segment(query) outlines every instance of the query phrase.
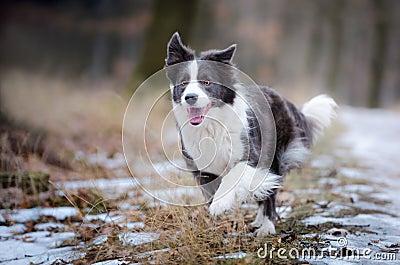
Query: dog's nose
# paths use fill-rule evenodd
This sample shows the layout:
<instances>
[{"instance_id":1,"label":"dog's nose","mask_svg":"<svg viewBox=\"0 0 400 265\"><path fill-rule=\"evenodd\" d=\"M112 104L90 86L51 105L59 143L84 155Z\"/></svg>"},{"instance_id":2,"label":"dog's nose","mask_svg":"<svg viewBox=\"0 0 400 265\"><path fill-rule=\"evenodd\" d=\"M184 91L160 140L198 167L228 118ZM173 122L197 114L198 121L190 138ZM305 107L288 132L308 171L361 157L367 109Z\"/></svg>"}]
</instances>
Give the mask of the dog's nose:
<instances>
[{"instance_id":1,"label":"dog's nose","mask_svg":"<svg viewBox=\"0 0 400 265\"><path fill-rule=\"evenodd\" d=\"M185 101L190 105L191 105L195 104L198 98L198 95L194 93L188 93L185 97Z\"/></svg>"}]
</instances>

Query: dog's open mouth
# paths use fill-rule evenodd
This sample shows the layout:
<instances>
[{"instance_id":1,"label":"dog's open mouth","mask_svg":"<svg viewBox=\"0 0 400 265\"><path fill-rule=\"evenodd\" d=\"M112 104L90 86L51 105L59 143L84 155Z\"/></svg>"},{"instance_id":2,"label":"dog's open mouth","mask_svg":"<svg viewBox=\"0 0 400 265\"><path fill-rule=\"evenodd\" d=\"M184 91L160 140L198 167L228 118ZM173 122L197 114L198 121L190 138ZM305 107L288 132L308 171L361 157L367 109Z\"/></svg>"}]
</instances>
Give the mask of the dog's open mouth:
<instances>
[{"instance_id":1,"label":"dog's open mouth","mask_svg":"<svg viewBox=\"0 0 400 265\"><path fill-rule=\"evenodd\" d=\"M211 106L211 104L208 104L208 105L202 108L197 108L193 107L187 108L187 110L189 118L189 122L193 125L198 125L202 123L206 114L207 114Z\"/></svg>"}]
</instances>

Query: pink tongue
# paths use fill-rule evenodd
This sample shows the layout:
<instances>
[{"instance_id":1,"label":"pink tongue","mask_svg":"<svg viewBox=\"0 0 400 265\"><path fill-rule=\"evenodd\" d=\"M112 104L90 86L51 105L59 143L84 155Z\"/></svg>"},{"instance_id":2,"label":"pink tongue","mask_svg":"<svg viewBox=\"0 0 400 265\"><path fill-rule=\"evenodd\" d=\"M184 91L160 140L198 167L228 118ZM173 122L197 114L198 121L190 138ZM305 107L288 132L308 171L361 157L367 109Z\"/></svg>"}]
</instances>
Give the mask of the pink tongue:
<instances>
[{"instance_id":1,"label":"pink tongue","mask_svg":"<svg viewBox=\"0 0 400 265\"><path fill-rule=\"evenodd\" d=\"M200 124L202 121L204 117L205 112L205 108L188 108L187 110L189 115L189 119L191 124Z\"/></svg>"}]
</instances>

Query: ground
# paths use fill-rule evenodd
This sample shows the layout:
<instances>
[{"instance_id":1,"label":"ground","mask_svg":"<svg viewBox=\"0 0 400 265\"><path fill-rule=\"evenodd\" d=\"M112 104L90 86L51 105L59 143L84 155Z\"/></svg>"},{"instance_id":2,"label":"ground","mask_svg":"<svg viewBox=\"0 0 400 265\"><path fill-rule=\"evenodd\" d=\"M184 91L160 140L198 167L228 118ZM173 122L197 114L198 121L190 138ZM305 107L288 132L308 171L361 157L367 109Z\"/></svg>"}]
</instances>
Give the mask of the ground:
<instances>
[{"instance_id":1,"label":"ground","mask_svg":"<svg viewBox=\"0 0 400 265\"><path fill-rule=\"evenodd\" d=\"M255 239L248 224L254 219L256 212L254 203L245 204L231 213L216 219L210 217L206 206L188 207L169 206L154 199L142 190L126 169L124 157L118 148L91 152L90 148L79 150L79 143L71 143L73 165L78 165L85 173L96 177L81 179L71 172L69 179L52 177L50 190L32 195L3 201L0 213L0 264L130 264L134 263L177 264L200 264L207 263L230 264L305 264L374 264L378 262L394 262L400 259L400 232L398 215L400 208L397 193L400 189L400 159L398 155L400 124L399 114L391 111L343 107L337 121L315 148L312 160L304 169L293 171L287 178L278 198L278 212L280 217L276 225L277 235ZM2 189L2 198L15 194L16 190ZM49 174L61 175L62 171L53 168ZM107 145L119 145L114 140ZM43 166L35 168L46 170Z\"/></svg>"}]
</instances>

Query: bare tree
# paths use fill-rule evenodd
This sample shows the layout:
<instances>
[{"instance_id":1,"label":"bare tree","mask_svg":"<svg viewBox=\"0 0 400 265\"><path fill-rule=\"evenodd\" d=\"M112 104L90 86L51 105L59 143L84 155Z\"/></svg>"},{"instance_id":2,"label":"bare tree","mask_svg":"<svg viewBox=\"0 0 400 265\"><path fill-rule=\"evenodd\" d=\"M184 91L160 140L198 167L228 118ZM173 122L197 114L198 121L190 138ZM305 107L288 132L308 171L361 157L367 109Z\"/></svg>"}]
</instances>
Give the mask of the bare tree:
<instances>
[{"instance_id":1,"label":"bare tree","mask_svg":"<svg viewBox=\"0 0 400 265\"><path fill-rule=\"evenodd\" d=\"M332 37L332 41L330 53L330 64L328 70L327 80L328 88L333 92L336 88L337 83L340 61L340 56L342 48L342 30L343 26L342 19L343 21L342 13L344 2L337 0L339 1L333 1L329 2L331 5L331 11L328 17L331 30Z\"/></svg>"},{"instance_id":2,"label":"bare tree","mask_svg":"<svg viewBox=\"0 0 400 265\"><path fill-rule=\"evenodd\" d=\"M386 8L385 1L379 0L374 0L372 1L374 12L374 31L375 37L373 38L372 57L370 72L371 79L369 85L369 93L368 106L375 108L379 106L380 102L381 89L384 71L385 70L384 65L386 55L387 39L388 26L386 14Z\"/></svg>"}]
</instances>

